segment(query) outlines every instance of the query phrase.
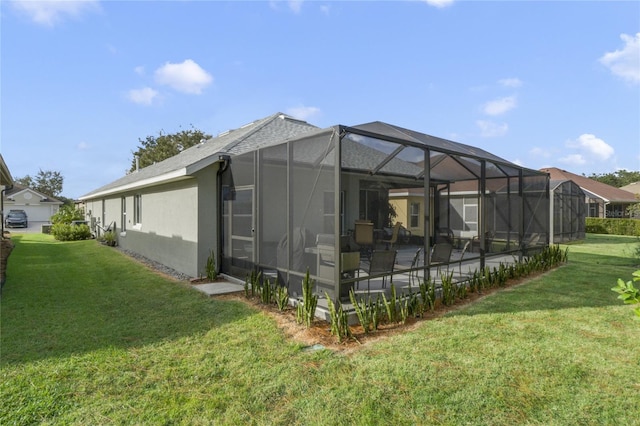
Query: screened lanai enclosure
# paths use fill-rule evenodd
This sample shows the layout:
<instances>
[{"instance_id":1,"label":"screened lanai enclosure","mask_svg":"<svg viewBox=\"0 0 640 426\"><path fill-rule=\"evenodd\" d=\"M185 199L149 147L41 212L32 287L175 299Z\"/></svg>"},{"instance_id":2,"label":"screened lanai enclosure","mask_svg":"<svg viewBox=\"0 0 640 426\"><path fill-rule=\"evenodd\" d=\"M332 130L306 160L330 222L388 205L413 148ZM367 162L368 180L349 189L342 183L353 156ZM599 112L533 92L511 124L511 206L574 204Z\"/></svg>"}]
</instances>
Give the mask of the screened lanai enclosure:
<instances>
[{"instance_id":1,"label":"screened lanai enclosure","mask_svg":"<svg viewBox=\"0 0 640 426\"><path fill-rule=\"evenodd\" d=\"M570 241L585 239L585 219L587 215L587 207L585 194L578 184L570 180L550 180L550 189L552 196L550 206L551 216L551 222L550 227L553 231L550 240L551 243L562 243Z\"/></svg>"},{"instance_id":2,"label":"screened lanai enclosure","mask_svg":"<svg viewBox=\"0 0 640 426\"><path fill-rule=\"evenodd\" d=\"M392 282L397 286L417 286L417 281L447 273L463 279L475 268L482 267L498 258L516 259L527 254L528 248L549 243L549 180L547 174L523 168L480 149L379 122L353 127L337 126L312 132L301 137L231 157L230 165L220 174L222 271L244 279L250 271L259 271L288 286L290 296L300 296L303 277L307 271L315 282L316 292L336 300L348 300L349 290L365 293L387 290Z\"/></svg>"}]
</instances>

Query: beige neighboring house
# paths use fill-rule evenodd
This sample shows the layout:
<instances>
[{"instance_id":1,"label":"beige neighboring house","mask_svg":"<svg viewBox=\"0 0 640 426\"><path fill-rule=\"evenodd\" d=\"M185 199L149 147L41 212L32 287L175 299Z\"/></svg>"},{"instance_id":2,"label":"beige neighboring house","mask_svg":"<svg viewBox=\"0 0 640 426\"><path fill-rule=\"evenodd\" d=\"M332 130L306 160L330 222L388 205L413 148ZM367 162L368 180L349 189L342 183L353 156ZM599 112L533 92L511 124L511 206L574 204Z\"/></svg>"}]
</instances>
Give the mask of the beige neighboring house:
<instances>
[{"instance_id":1,"label":"beige neighboring house","mask_svg":"<svg viewBox=\"0 0 640 426\"><path fill-rule=\"evenodd\" d=\"M633 183L621 187L620 189L623 190L630 192L636 195L636 198L640 198L640 182L633 182Z\"/></svg>"},{"instance_id":2,"label":"beige neighboring house","mask_svg":"<svg viewBox=\"0 0 640 426\"><path fill-rule=\"evenodd\" d=\"M7 189L3 194L3 201L5 213L15 209L22 210L26 212L29 223L42 222L50 222L50 218L58 211L63 202L55 198L48 196L28 187L15 183L11 189Z\"/></svg>"}]
</instances>

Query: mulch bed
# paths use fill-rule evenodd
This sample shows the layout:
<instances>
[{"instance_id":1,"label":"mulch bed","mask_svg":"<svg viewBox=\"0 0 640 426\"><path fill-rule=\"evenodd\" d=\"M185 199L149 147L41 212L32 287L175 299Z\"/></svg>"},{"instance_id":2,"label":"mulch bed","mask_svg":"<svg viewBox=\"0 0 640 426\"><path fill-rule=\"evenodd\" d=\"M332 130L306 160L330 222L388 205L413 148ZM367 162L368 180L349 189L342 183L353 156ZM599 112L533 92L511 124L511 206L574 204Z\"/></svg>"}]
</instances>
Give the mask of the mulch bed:
<instances>
[{"instance_id":1,"label":"mulch bed","mask_svg":"<svg viewBox=\"0 0 640 426\"><path fill-rule=\"evenodd\" d=\"M354 325L350 327L354 337L338 342L338 338L330 333L330 324L325 321L316 319L310 328L297 322L295 308L291 307L284 311L279 311L276 305L263 305L257 298L247 299L243 292L239 292L222 295L211 296L219 300L232 300L241 302L260 310L274 319L286 337L305 346L321 345L330 350L346 353L353 352L366 345L397 334L412 330L424 322L438 318L447 313L461 308L505 288L513 288L541 274L535 274L523 279L510 281L503 287L487 289L480 293L469 293L466 299L458 300L452 306L444 306L437 301L435 311L427 311L420 318L409 317L404 324L397 323L391 324L381 324L378 329L365 334L361 325Z\"/></svg>"}]
</instances>

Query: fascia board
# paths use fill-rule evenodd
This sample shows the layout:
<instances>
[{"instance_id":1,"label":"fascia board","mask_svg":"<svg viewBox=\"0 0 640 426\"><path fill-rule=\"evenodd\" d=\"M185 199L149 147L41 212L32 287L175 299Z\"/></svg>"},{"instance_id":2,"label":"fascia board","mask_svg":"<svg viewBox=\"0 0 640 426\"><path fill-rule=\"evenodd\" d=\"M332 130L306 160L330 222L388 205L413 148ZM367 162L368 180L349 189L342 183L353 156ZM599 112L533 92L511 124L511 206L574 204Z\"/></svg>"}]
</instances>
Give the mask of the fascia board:
<instances>
[{"instance_id":1,"label":"fascia board","mask_svg":"<svg viewBox=\"0 0 640 426\"><path fill-rule=\"evenodd\" d=\"M132 183L109 189L101 192L95 193L85 197L78 198L83 201L107 196L115 194L134 190L157 185L185 179L189 178L186 167L161 175L133 182Z\"/></svg>"},{"instance_id":2,"label":"fascia board","mask_svg":"<svg viewBox=\"0 0 640 426\"><path fill-rule=\"evenodd\" d=\"M191 164L185 168L185 174L190 176L199 171L217 162L221 161L220 156L227 156L229 155L223 152L219 152L212 155L210 155L196 162Z\"/></svg>"}]
</instances>

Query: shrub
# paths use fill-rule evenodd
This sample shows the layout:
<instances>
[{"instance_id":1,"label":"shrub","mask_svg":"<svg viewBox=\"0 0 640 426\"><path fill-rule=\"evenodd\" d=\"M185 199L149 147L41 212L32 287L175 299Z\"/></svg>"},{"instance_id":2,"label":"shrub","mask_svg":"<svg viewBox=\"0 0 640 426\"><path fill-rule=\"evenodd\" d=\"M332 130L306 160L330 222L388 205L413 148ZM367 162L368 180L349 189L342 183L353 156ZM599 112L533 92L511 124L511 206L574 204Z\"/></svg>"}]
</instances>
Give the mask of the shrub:
<instances>
[{"instance_id":1,"label":"shrub","mask_svg":"<svg viewBox=\"0 0 640 426\"><path fill-rule=\"evenodd\" d=\"M83 224L79 225L73 225L62 223L55 223L51 228L51 233L56 240L63 241L73 241L89 239L91 236L89 226Z\"/></svg>"},{"instance_id":2,"label":"shrub","mask_svg":"<svg viewBox=\"0 0 640 426\"><path fill-rule=\"evenodd\" d=\"M587 233L607 234L620 235L640 236L640 219L605 218L596 218L588 217L585 221L585 229Z\"/></svg>"},{"instance_id":3,"label":"shrub","mask_svg":"<svg viewBox=\"0 0 640 426\"><path fill-rule=\"evenodd\" d=\"M80 209L77 209L70 205L63 205L58 211L58 212L51 217L51 222L54 224L71 224L75 220L84 220L84 211Z\"/></svg>"}]
</instances>

